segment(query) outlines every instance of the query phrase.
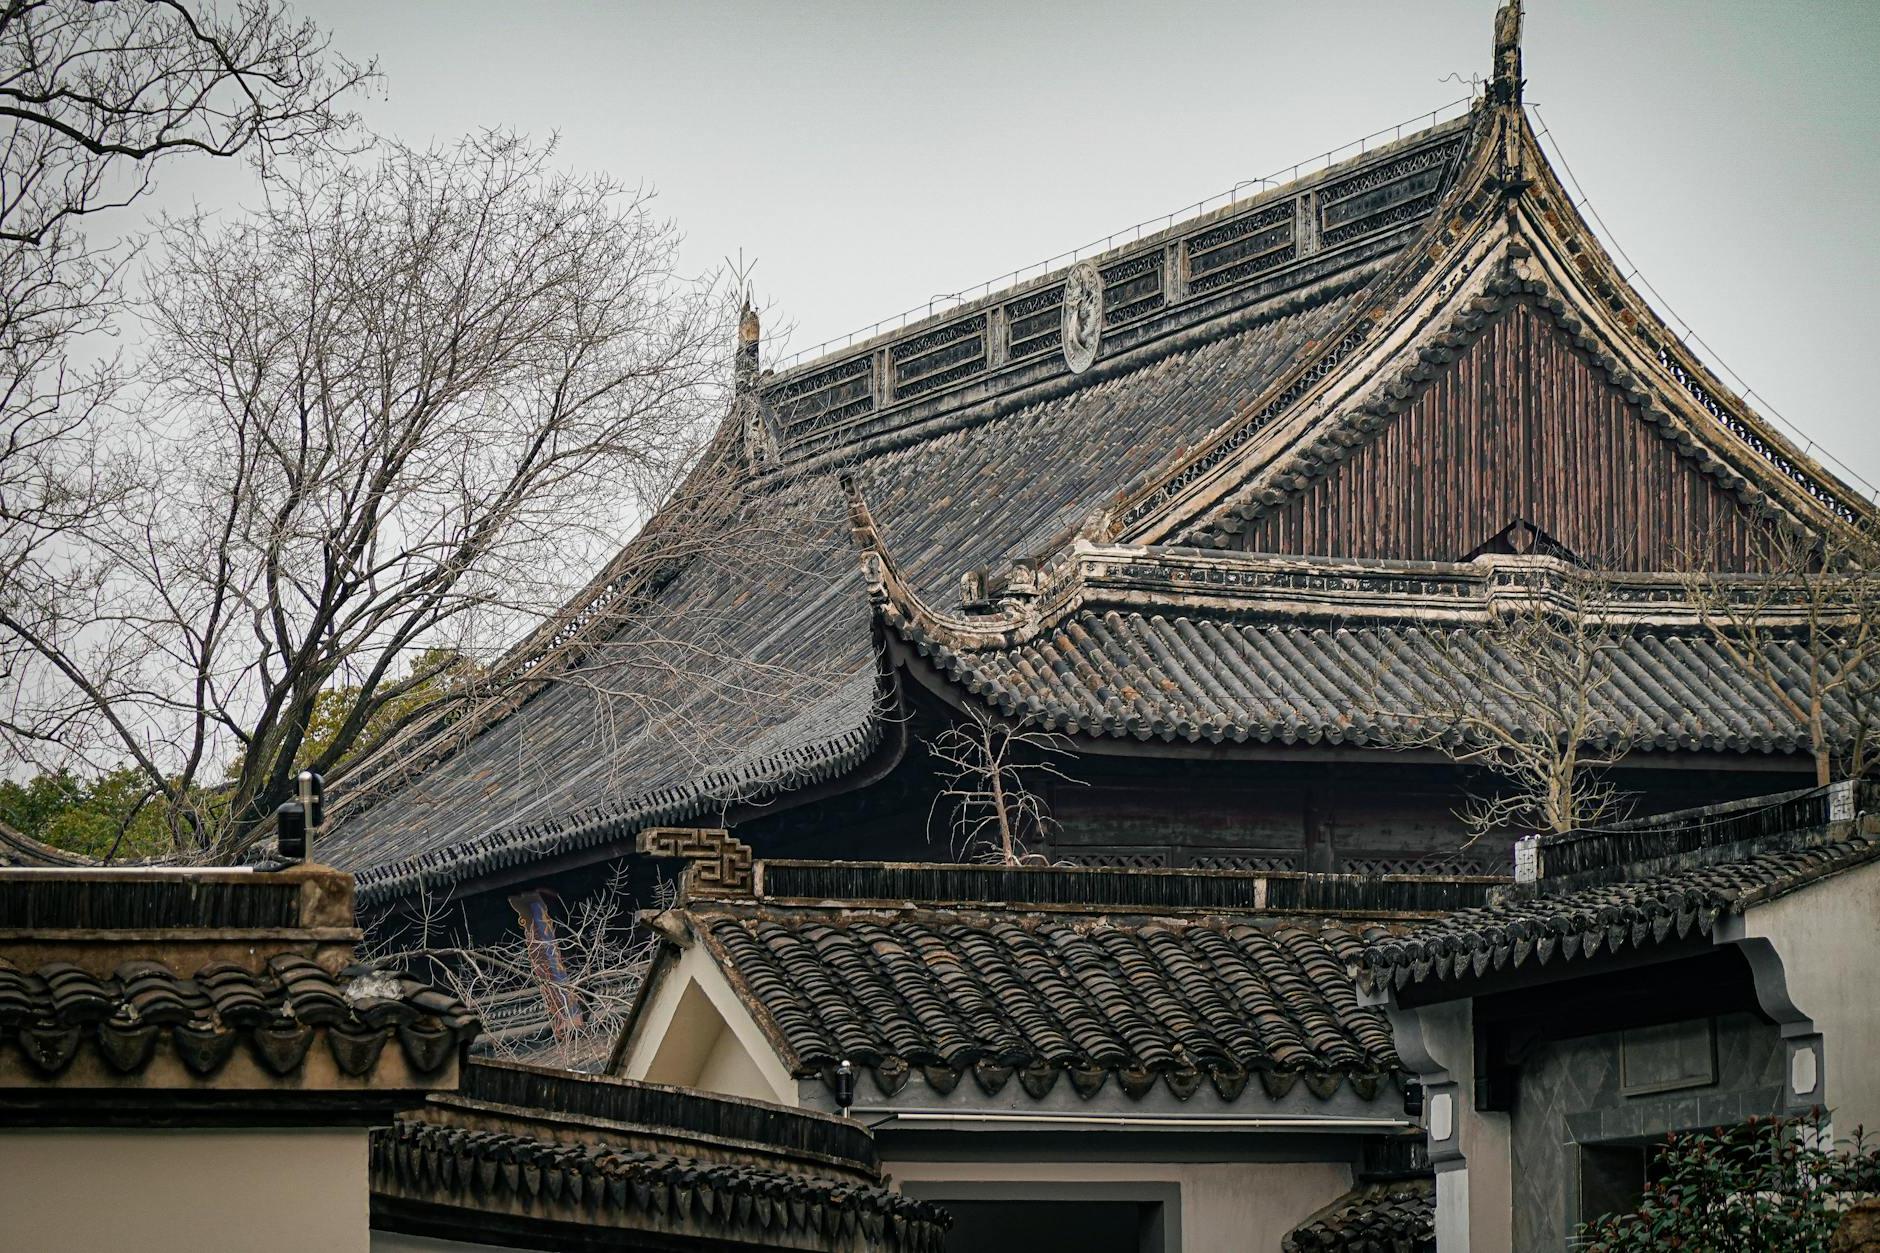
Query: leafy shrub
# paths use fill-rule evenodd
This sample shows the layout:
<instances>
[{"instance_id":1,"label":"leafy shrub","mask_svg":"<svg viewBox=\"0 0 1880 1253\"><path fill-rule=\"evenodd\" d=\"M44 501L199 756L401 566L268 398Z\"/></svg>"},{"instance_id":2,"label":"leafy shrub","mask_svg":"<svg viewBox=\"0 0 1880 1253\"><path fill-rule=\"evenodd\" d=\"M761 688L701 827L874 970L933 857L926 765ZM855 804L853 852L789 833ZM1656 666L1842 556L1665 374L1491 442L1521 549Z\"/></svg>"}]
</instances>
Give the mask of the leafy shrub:
<instances>
[{"instance_id":1,"label":"leafy shrub","mask_svg":"<svg viewBox=\"0 0 1880 1253\"><path fill-rule=\"evenodd\" d=\"M1818 1109L1794 1118L1750 1118L1747 1122L1710 1131L1672 1135L1658 1153L1646 1193L1634 1212L1606 1216L1581 1228L1581 1247L1593 1253L1675 1249L1703 1253L1745 1250L1782 1250L1786 1253L1824 1253L1845 1209L1856 1200L1880 1193L1880 1146L1868 1146L1860 1132L1839 1146L1830 1141L1825 1115Z\"/></svg>"}]
</instances>

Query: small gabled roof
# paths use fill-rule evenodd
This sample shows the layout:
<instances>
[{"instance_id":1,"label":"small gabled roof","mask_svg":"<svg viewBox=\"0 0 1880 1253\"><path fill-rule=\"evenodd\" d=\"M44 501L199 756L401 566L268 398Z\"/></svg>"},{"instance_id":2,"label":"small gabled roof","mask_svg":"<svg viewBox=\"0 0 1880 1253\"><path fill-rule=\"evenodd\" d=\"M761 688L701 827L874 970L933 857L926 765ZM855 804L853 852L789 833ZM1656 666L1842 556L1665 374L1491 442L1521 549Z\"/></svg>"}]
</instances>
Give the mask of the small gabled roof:
<instances>
[{"instance_id":1,"label":"small gabled roof","mask_svg":"<svg viewBox=\"0 0 1880 1253\"><path fill-rule=\"evenodd\" d=\"M1541 874L1534 884L1509 888L1501 901L1367 944L1354 968L1362 984L1381 991L1413 984L1461 984L1493 974L1541 975L1548 969L1713 937L1721 921L1828 878L1880 860L1880 845L1866 820L1855 822L1853 798L1859 794L1864 809L1873 802L1873 785L1840 785L1673 813L1605 829L1540 838L1532 843Z\"/></svg>"},{"instance_id":2,"label":"small gabled roof","mask_svg":"<svg viewBox=\"0 0 1880 1253\"><path fill-rule=\"evenodd\" d=\"M1288 1233L1282 1242L1282 1253L1435 1253L1435 1188L1433 1176L1361 1184L1315 1213Z\"/></svg>"},{"instance_id":3,"label":"small gabled roof","mask_svg":"<svg viewBox=\"0 0 1880 1253\"><path fill-rule=\"evenodd\" d=\"M1061 1084L1087 1100L1114 1083L1132 1100L1159 1086L1184 1102L1206 1083L1223 1102L1257 1091L1279 1100L1299 1085L1324 1100L1348 1084L1363 1101L1378 1096L1400 1068L1382 1012L1359 1005L1348 971L1366 941L1405 921L1482 899L1497 879L1123 871L1075 868L760 861L749 883L689 896L656 920L658 931L702 944L794 1075L830 1081L841 1061L871 1072L880 1095L893 1098L917 1072L931 1091L950 1094L967 1076L990 1097L1016 1080L1024 1095L1042 1100Z\"/></svg>"}]
</instances>

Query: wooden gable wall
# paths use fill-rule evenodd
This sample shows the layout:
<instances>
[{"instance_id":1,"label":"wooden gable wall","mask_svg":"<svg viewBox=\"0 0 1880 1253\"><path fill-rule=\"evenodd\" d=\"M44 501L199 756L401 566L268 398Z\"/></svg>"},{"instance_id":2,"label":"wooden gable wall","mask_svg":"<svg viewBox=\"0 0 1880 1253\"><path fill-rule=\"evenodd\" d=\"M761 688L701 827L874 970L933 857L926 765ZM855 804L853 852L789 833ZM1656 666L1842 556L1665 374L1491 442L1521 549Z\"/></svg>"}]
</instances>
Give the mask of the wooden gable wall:
<instances>
[{"instance_id":1,"label":"wooden gable wall","mask_svg":"<svg viewBox=\"0 0 1880 1253\"><path fill-rule=\"evenodd\" d=\"M1450 561L1467 559L1520 520L1581 559L1632 570L1685 567L1689 554L1708 553L1705 564L1719 570L1754 570L1770 529L1641 418L1544 313L1522 301L1511 306L1375 438L1294 496L1248 524L1239 541L1246 550L1300 555Z\"/></svg>"}]
</instances>

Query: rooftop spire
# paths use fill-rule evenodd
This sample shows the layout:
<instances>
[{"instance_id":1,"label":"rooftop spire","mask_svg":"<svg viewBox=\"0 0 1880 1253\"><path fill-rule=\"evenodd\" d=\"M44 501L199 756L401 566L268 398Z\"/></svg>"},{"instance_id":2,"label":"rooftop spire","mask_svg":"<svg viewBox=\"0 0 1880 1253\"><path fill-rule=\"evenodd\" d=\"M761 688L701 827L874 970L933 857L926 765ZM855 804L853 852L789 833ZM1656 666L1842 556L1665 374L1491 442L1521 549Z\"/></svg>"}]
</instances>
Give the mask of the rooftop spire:
<instances>
[{"instance_id":1,"label":"rooftop spire","mask_svg":"<svg viewBox=\"0 0 1880 1253\"><path fill-rule=\"evenodd\" d=\"M1523 0L1507 0L1497 12L1494 29L1493 74L1490 86L1490 97L1498 103L1517 103L1521 100L1523 87L1521 49L1522 13Z\"/></svg>"},{"instance_id":2,"label":"rooftop spire","mask_svg":"<svg viewBox=\"0 0 1880 1253\"><path fill-rule=\"evenodd\" d=\"M751 305L748 296L743 302L738 327L735 375L738 388L743 391L754 387L758 372L761 332L759 315Z\"/></svg>"},{"instance_id":3,"label":"rooftop spire","mask_svg":"<svg viewBox=\"0 0 1880 1253\"><path fill-rule=\"evenodd\" d=\"M764 415L762 400L759 395L761 330L759 316L746 294L739 318L733 376L733 402L742 424L747 459L754 466L773 460L776 454L776 440Z\"/></svg>"}]
</instances>

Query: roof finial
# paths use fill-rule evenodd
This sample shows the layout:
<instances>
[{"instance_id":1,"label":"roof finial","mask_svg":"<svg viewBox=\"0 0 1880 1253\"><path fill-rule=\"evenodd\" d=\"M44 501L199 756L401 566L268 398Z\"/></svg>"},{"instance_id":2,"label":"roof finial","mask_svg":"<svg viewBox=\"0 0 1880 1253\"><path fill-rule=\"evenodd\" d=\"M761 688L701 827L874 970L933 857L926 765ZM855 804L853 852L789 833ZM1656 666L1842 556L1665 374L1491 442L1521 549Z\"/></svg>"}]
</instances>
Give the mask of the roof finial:
<instances>
[{"instance_id":1,"label":"roof finial","mask_svg":"<svg viewBox=\"0 0 1880 1253\"><path fill-rule=\"evenodd\" d=\"M1499 104L1517 103L1521 100L1523 83L1521 54L1522 0L1506 0L1496 15L1494 32L1493 77L1490 86L1491 98Z\"/></svg>"},{"instance_id":2,"label":"roof finial","mask_svg":"<svg viewBox=\"0 0 1880 1253\"><path fill-rule=\"evenodd\" d=\"M773 460L777 452L775 436L766 419L762 399L759 393L761 329L759 315L753 307L748 290L743 301L738 326L734 371L733 400L742 425L747 458L754 467Z\"/></svg>"},{"instance_id":3,"label":"roof finial","mask_svg":"<svg viewBox=\"0 0 1880 1253\"><path fill-rule=\"evenodd\" d=\"M758 373L761 332L759 315L752 306L748 292L743 300L738 329L735 375L739 390L754 390Z\"/></svg>"}]
</instances>

